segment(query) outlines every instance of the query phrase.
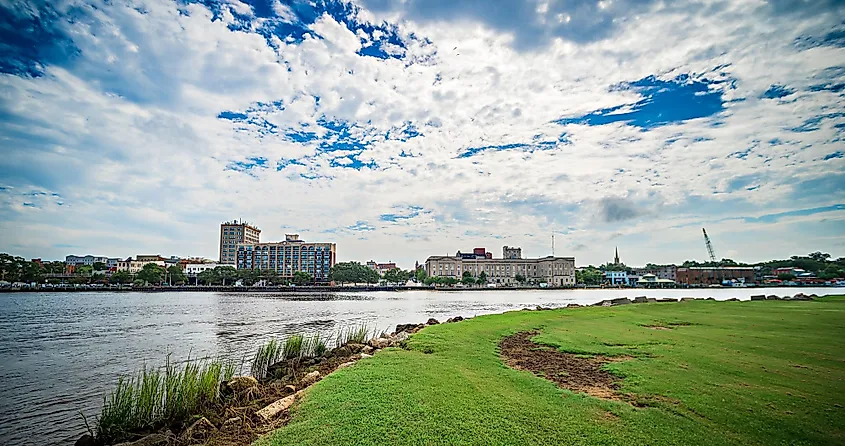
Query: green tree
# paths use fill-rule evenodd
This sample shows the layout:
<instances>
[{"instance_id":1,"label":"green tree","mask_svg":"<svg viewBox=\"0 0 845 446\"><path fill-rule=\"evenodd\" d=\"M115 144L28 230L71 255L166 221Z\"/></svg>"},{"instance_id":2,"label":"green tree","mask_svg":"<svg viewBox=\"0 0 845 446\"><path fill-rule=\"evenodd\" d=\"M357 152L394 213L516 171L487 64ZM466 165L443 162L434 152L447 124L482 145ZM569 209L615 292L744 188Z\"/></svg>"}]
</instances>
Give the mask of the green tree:
<instances>
[{"instance_id":1,"label":"green tree","mask_svg":"<svg viewBox=\"0 0 845 446\"><path fill-rule=\"evenodd\" d=\"M299 286L307 285L313 283L313 277L308 273L304 271L298 271L294 273L293 279L293 283Z\"/></svg>"},{"instance_id":2,"label":"green tree","mask_svg":"<svg viewBox=\"0 0 845 446\"><path fill-rule=\"evenodd\" d=\"M487 272L483 271L478 275L477 282L480 285L484 285L488 282L488 278L486 273Z\"/></svg>"},{"instance_id":3,"label":"green tree","mask_svg":"<svg viewBox=\"0 0 845 446\"><path fill-rule=\"evenodd\" d=\"M108 269L107 265L105 263L101 262L95 262L93 265L93 270L96 271L104 271Z\"/></svg>"},{"instance_id":4,"label":"green tree","mask_svg":"<svg viewBox=\"0 0 845 446\"><path fill-rule=\"evenodd\" d=\"M393 268L389 270L384 274L384 279L387 283L394 284L403 283L407 281L407 273L398 268Z\"/></svg>"},{"instance_id":5,"label":"green tree","mask_svg":"<svg viewBox=\"0 0 845 446\"><path fill-rule=\"evenodd\" d=\"M787 281L791 281L795 280L796 276L792 274L786 273L782 273L777 276L778 280Z\"/></svg>"},{"instance_id":6,"label":"green tree","mask_svg":"<svg viewBox=\"0 0 845 446\"><path fill-rule=\"evenodd\" d=\"M526 282L526 277L521 274L517 273L519 274L516 274L515 279L518 283L523 284Z\"/></svg>"},{"instance_id":7,"label":"green tree","mask_svg":"<svg viewBox=\"0 0 845 446\"><path fill-rule=\"evenodd\" d=\"M266 269L260 271L260 278L268 284L277 284L279 281L279 276L277 271L272 269Z\"/></svg>"},{"instance_id":8,"label":"green tree","mask_svg":"<svg viewBox=\"0 0 845 446\"><path fill-rule=\"evenodd\" d=\"M188 279L187 275L185 273L180 266L176 265L172 265L166 269L166 273L168 280L170 284L174 284L181 285L187 283Z\"/></svg>"},{"instance_id":9,"label":"green tree","mask_svg":"<svg viewBox=\"0 0 845 446\"><path fill-rule=\"evenodd\" d=\"M64 262L56 261L51 261L49 262L44 262L44 272L50 274L62 274L65 272L66 266Z\"/></svg>"},{"instance_id":10,"label":"green tree","mask_svg":"<svg viewBox=\"0 0 845 446\"><path fill-rule=\"evenodd\" d=\"M116 272L112 274L109 280L112 284L125 284L130 282L132 278L130 272L123 270Z\"/></svg>"},{"instance_id":11,"label":"green tree","mask_svg":"<svg viewBox=\"0 0 845 446\"><path fill-rule=\"evenodd\" d=\"M476 282L475 278L473 277L471 272L467 271L464 271L462 275L461 282L465 285L474 285Z\"/></svg>"},{"instance_id":12,"label":"green tree","mask_svg":"<svg viewBox=\"0 0 845 446\"><path fill-rule=\"evenodd\" d=\"M425 280L428 276L426 270L423 268L418 268L414 273L415 279L416 277L417 282L424 283Z\"/></svg>"},{"instance_id":13,"label":"green tree","mask_svg":"<svg viewBox=\"0 0 845 446\"><path fill-rule=\"evenodd\" d=\"M575 274L576 276L576 283L584 285L599 285L603 280L603 275L601 271L593 267L588 267L580 270L576 270Z\"/></svg>"},{"instance_id":14,"label":"green tree","mask_svg":"<svg viewBox=\"0 0 845 446\"><path fill-rule=\"evenodd\" d=\"M260 271L251 269L237 269L238 277L242 284L247 286L251 286L260 280Z\"/></svg>"},{"instance_id":15,"label":"green tree","mask_svg":"<svg viewBox=\"0 0 845 446\"><path fill-rule=\"evenodd\" d=\"M818 262L827 262L829 258L830 260L831 255L827 253L823 253L819 251L818 251L808 255L809 258Z\"/></svg>"},{"instance_id":16,"label":"green tree","mask_svg":"<svg viewBox=\"0 0 845 446\"><path fill-rule=\"evenodd\" d=\"M75 275L84 276L91 276L94 270L92 265L82 265L76 268L74 273Z\"/></svg>"},{"instance_id":17,"label":"green tree","mask_svg":"<svg viewBox=\"0 0 845 446\"><path fill-rule=\"evenodd\" d=\"M238 270L231 266L217 266L214 270L218 278L222 283L225 287L227 284L231 285L238 277Z\"/></svg>"},{"instance_id":18,"label":"green tree","mask_svg":"<svg viewBox=\"0 0 845 446\"><path fill-rule=\"evenodd\" d=\"M201 282L205 285L214 285L222 281L222 280L217 273L216 269L207 269L197 274L197 281Z\"/></svg>"},{"instance_id":19,"label":"green tree","mask_svg":"<svg viewBox=\"0 0 845 446\"><path fill-rule=\"evenodd\" d=\"M136 274L136 279L141 281L145 284L153 284L158 285L163 281L165 273L165 268L161 266L157 265L153 263L149 263L144 265L141 271Z\"/></svg>"}]
</instances>

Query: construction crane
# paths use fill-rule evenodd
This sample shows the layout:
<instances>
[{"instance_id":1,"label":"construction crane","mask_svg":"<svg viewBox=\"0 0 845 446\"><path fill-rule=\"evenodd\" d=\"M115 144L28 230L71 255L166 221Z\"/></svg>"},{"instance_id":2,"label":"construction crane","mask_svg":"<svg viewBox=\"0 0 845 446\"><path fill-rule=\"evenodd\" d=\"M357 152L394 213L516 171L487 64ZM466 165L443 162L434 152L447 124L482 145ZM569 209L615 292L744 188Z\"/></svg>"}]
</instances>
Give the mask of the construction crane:
<instances>
[{"instance_id":1,"label":"construction crane","mask_svg":"<svg viewBox=\"0 0 845 446\"><path fill-rule=\"evenodd\" d=\"M711 242L711 241L707 233L705 228L702 228L703 233L707 250L710 258L710 261L715 264L717 262Z\"/></svg>"}]
</instances>

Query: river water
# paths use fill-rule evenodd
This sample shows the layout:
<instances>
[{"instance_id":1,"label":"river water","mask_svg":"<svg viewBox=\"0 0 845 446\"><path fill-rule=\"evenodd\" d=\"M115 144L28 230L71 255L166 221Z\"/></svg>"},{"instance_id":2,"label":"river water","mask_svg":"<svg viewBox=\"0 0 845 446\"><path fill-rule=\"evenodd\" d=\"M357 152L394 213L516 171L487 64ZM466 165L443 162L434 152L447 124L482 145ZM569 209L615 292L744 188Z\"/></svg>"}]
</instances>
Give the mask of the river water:
<instances>
[{"instance_id":1,"label":"river water","mask_svg":"<svg viewBox=\"0 0 845 446\"><path fill-rule=\"evenodd\" d=\"M826 295L842 290L827 288L773 289L627 290L565 290L436 292L430 291L324 293L320 294L162 292L158 293L61 292L0 294L0 443L10 445L72 444L85 430L80 412L92 420L99 411L105 394L114 384L119 375L129 373L143 365L160 366L169 352L176 359L219 355L240 360L267 339L297 333L320 331L329 335L350 324L366 324L373 329L392 331L396 324L423 322L432 317L442 321L453 316L475 316L540 305L558 307L571 303L590 304L606 299L644 295L651 297L713 297L718 300L736 297L746 301L753 294L793 295L798 293Z\"/></svg>"}]
</instances>

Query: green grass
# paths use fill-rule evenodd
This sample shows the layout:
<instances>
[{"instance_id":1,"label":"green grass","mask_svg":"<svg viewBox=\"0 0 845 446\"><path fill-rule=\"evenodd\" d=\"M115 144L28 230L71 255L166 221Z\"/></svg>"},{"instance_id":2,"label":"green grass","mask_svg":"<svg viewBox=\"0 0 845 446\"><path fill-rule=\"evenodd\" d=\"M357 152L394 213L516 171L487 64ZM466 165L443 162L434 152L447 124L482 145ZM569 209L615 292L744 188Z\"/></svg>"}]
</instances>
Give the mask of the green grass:
<instances>
[{"instance_id":1,"label":"green grass","mask_svg":"<svg viewBox=\"0 0 845 446\"><path fill-rule=\"evenodd\" d=\"M143 368L134 375L119 378L116 386L104 399L104 404L96 423L95 435L101 443L112 442L126 438L130 433L182 422L191 416L218 402L220 383L231 378L234 372L234 363L217 360L188 360L182 367L171 363L169 355L164 368Z\"/></svg>"},{"instance_id":2,"label":"green grass","mask_svg":"<svg viewBox=\"0 0 845 446\"><path fill-rule=\"evenodd\" d=\"M837 297L810 302L771 301L753 302L697 302L641 304L607 308L593 307L567 310L520 312L478 317L462 323L431 326L410 338L410 351L389 349L320 380L295 409L290 424L257 442L261 446L290 445L380 444L403 445L437 444L556 445L845 445L845 302L845 298ZM536 340L576 354L630 355L630 360L610 363L605 367L622 378L621 390L640 405L604 400L563 390L543 378L502 365L496 346L505 335L538 328ZM651 330L643 325L671 326L672 330Z\"/></svg>"}]
</instances>

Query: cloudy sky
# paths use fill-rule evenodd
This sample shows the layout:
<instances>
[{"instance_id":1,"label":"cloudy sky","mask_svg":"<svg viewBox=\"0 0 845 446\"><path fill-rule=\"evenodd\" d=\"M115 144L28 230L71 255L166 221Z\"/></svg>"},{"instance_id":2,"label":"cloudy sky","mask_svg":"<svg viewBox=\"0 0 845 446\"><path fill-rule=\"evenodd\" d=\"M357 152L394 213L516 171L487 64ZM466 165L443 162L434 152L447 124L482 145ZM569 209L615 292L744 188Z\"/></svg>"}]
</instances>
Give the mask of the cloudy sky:
<instances>
[{"instance_id":1,"label":"cloudy sky","mask_svg":"<svg viewBox=\"0 0 845 446\"><path fill-rule=\"evenodd\" d=\"M578 264L609 262L617 245L626 264L707 259L701 228L711 235L717 256L752 262L820 250L845 256L845 7L841 1L455 0L232 0L176 1L72 0L28 1L0 0L0 250L27 257L64 258L66 254L216 256L219 223L239 217L260 226L262 242L277 240L294 231L309 241L336 241L340 260L398 261L406 269L424 258L483 246L500 255L502 245L517 245L530 257L550 254L553 233L558 255L574 255Z\"/></svg>"}]
</instances>

